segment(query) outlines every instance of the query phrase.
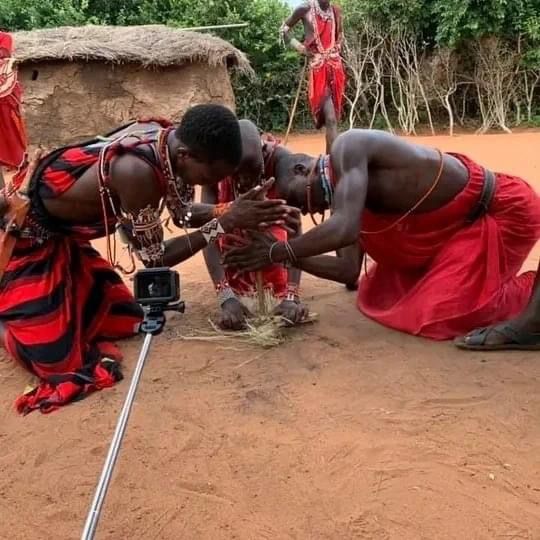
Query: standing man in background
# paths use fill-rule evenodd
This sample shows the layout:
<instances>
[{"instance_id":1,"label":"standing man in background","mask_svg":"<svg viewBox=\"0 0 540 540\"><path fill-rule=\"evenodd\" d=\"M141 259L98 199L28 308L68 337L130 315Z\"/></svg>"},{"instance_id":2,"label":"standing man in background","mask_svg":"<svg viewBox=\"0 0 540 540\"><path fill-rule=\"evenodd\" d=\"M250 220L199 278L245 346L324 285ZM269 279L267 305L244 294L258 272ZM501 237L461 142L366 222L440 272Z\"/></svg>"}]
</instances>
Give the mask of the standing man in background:
<instances>
[{"instance_id":1,"label":"standing man in background","mask_svg":"<svg viewBox=\"0 0 540 540\"><path fill-rule=\"evenodd\" d=\"M17 169L23 164L27 143L26 134L21 114L21 89L17 79L17 73L14 67L13 48L13 41L11 35L0 30L0 178L1 188L4 184L3 169Z\"/></svg>"},{"instance_id":2,"label":"standing man in background","mask_svg":"<svg viewBox=\"0 0 540 540\"><path fill-rule=\"evenodd\" d=\"M281 28L281 34L284 42L299 53L308 57L310 70L308 94L312 112L317 129L325 127L326 135L326 153L329 154L333 143L338 134L338 125L342 112L346 81L344 66L340 55L343 36L343 22L341 10L329 0L310 0L295 9L291 16L286 20ZM303 24L305 38L302 44L292 36L292 30L301 20Z\"/></svg>"}]
</instances>

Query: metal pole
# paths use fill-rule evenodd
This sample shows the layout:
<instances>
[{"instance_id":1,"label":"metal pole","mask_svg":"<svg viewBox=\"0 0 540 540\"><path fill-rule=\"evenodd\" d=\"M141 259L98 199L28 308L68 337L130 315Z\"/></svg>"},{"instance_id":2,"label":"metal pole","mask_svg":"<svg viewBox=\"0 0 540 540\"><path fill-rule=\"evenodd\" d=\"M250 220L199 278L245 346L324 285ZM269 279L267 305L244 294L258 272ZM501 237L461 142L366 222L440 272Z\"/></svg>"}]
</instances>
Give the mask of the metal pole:
<instances>
[{"instance_id":1,"label":"metal pole","mask_svg":"<svg viewBox=\"0 0 540 540\"><path fill-rule=\"evenodd\" d=\"M120 414L116 428L102 472L86 522L81 538L81 540L92 540L95 534L103 504L106 496L111 478L125 432L140 379L148 354L153 335L147 332L122 410Z\"/></svg>"}]
</instances>

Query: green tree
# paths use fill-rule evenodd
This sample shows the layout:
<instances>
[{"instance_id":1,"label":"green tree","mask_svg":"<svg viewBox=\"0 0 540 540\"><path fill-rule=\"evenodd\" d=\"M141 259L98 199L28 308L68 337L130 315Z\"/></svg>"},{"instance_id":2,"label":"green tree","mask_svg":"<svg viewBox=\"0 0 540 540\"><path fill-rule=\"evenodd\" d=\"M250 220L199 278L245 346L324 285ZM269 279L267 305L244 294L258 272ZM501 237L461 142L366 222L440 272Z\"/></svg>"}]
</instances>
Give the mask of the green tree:
<instances>
[{"instance_id":1,"label":"green tree","mask_svg":"<svg viewBox=\"0 0 540 540\"><path fill-rule=\"evenodd\" d=\"M218 31L218 35L229 41L247 54L257 74L254 81L238 76L234 80L239 115L251 117L264 130L278 130L286 127L289 112L297 87L302 61L297 55L281 46L278 39L279 27L292 9L284 0L208 0L204 2L190 0L0 0L0 27L16 30L66 25L97 24L125 25L144 24L165 24L178 27L187 27L247 22L248 28ZM470 57L471 44L484 37L493 36L500 38L511 47L520 50L524 69L537 73L540 68L540 0L401 0L336 0L343 8L347 33L353 37L363 21L368 20L389 31L398 30L417 36L419 50L428 55L450 48L469 63L475 60ZM305 100L301 99L295 128L312 126ZM351 83L349 91L355 92Z\"/></svg>"},{"instance_id":2,"label":"green tree","mask_svg":"<svg viewBox=\"0 0 540 540\"><path fill-rule=\"evenodd\" d=\"M27 30L44 27L51 27L65 25L79 25L85 22L85 13L79 9L78 3L71 0L37 0L33 1L15 0L2 0L0 3L0 27L6 28L12 30Z\"/></svg>"}]
</instances>

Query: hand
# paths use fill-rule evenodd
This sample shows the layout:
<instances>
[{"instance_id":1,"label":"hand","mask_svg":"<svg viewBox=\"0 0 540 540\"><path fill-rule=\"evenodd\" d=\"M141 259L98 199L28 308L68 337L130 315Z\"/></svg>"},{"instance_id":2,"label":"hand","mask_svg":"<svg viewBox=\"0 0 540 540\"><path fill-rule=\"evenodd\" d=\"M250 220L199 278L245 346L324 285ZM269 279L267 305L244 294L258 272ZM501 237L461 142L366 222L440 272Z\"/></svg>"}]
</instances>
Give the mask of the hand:
<instances>
[{"instance_id":1,"label":"hand","mask_svg":"<svg viewBox=\"0 0 540 540\"><path fill-rule=\"evenodd\" d=\"M289 234L293 235L297 234L301 227L301 213L299 209L294 207L286 206L287 214L284 219L285 223L281 225Z\"/></svg>"},{"instance_id":2,"label":"hand","mask_svg":"<svg viewBox=\"0 0 540 540\"><path fill-rule=\"evenodd\" d=\"M280 201L284 206L284 212L283 219L276 222L264 223L259 224L259 229L264 229L272 225L280 225L288 232L292 234L296 233L301 228L301 211L297 208L286 205L286 201ZM264 201L269 189L275 184L275 178L270 178L263 183L263 184L252 189L239 198L245 198L249 200L255 200Z\"/></svg>"},{"instance_id":3,"label":"hand","mask_svg":"<svg viewBox=\"0 0 540 540\"><path fill-rule=\"evenodd\" d=\"M246 319L253 316L252 315L249 310L236 298L230 298L223 303L221 307L221 312L218 324L223 330L232 330L236 331L244 329L246 326Z\"/></svg>"},{"instance_id":4,"label":"hand","mask_svg":"<svg viewBox=\"0 0 540 540\"><path fill-rule=\"evenodd\" d=\"M255 271L263 269L274 264L270 259L270 247L277 242L276 238L272 235L255 232L251 232L250 236L252 240L247 246L234 248L230 249L225 255L224 260L225 267L231 267L243 271Z\"/></svg>"},{"instance_id":5,"label":"hand","mask_svg":"<svg viewBox=\"0 0 540 540\"><path fill-rule=\"evenodd\" d=\"M270 179L261 186L257 186L236 199L229 211L220 218L221 224L227 233L237 228L251 230L264 229L270 226L275 225L281 226L290 233L294 233L298 229L300 221L300 211L286 205L286 201L280 200L269 200L263 199L274 182L274 179Z\"/></svg>"},{"instance_id":6,"label":"hand","mask_svg":"<svg viewBox=\"0 0 540 540\"><path fill-rule=\"evenodd\" d=\"M295 49L298 54L307 56L309 53L308 49L305 46L305 45L298 41L295 37L290 40L290 46L294 49Z\"/></svg>"},{"instance_id":7,"label":"hand","mask_svg":"<svg viewBox=\"0 0 540 540\"><path fill-rule=\"evenodd\" d=\"M274 315L279 316L283 319L287 326L293 326L301 322L306 319L309 313L308 307L302 303L290 300L284 300L274 309Z\"/></svg>"},{"instance_id":8,"label":"hand","mask_svg":"<svg viewBox=\"0 0 540 540\"><path fill-rule=\"evenodd\" d=\"M269 191L275 183L275 178L273 177L268 179L261 184L254 187L245 193L239 196L238 199L257 200L261 201L265 199Z\"/></svg>"}]
</instances>

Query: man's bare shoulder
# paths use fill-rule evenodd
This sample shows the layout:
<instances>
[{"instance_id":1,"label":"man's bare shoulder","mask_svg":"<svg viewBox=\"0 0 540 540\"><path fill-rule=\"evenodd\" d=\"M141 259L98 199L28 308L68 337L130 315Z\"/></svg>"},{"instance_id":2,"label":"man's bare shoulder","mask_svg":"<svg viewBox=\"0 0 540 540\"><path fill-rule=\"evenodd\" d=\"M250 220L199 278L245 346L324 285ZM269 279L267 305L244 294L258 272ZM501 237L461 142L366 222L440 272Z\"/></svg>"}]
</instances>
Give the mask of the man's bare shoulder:
<instances>
[{"instance_id":1,"label":"man's bare shoulder","mask_svg":"<svg viewBox=\"0 0 540 540\"><path fill-rule=\"evenodd\" d=\"M131 178L132 179L141 181L154 178L154 171L150 164L136 155L131 154L128 154L117 157L112 163L111 169L113 182Z\"/></svg>"},{"instance_id":2,"label":"man's bare shoulder","mask_svg":"<svg viewBox=\"0 0 540 540\"><path fill-rule=\"evenodd\" d=\"M418 144L409 141L401 137L384 131L355 129L348 131L337 138L332 149L332 158L337 164L341 163L344 168L357 166L366 160L370 167L404 167L411 164L417 159L425 157L426 148Z\"/></svg>"},{"instance_id":3,"label":"man's bare shoulder","mask_svg":"<svg viewBox=\"0 0 540 540\"><path fill-rule=\"evenodd\" d=\"M310 9L310 7L309 2L305 2L295 8L292 14L293 17L303 18L304 17L309 13Z\"/></svg>"},{"instance_id":4,"label":"man's bare shoulder","mask_svg":"<svg viewBox=\"0 0 540 540\"><path fill-rule=\"evenodd\" d=\"M362 129L352 129L339 135L333 144L331 153L333 158L340 158L342 159L352 153L357 154L360 150L363 153L373 146L374 143L385 139L389 134L383 131Z\"/></svg>"},{"instance_id":5,"label":"man's bare shoulder","mask_svg":"<svg viewBox=\"0 0 540 540\"><path fill-rule=\"evenodd\" d=\"M345 168L350 167L354 167L361 163L366 161L371 164L378 163L380 164L385 163L389 160L399 156L400 159L409 155L414 149L414 145L397 136L387 132L378 130L358 129L352 129L340 135L333 144L331 155L332 161Z\"/></svg>"},{"instance_id":6,"label":"man's bare shoulder","mask_svg":"<svg viewBox=\"0 0 540 540\"><path fill-rule=\"evenodd\" d=\"M399 138L385 131L372 129L351 129L339 135L336 139L335 144L355 144L360 141L365 142L372 142L391 141Z\"/></svg>"},{"instance_id":7,"label":"man's bare shoulder","mask_svg":"<svg viewBox=\"0 0 540 540\"><path fill-rule=\"evenodd\" d=\"M157 198L159 200L155 172L151 165L142 159L134 155L127 154L119 157L113 161L111 168L111 176L110 185L114 192L122 198L131 198L139 196L149 204Z\"/></svg>"}]
</instances>

